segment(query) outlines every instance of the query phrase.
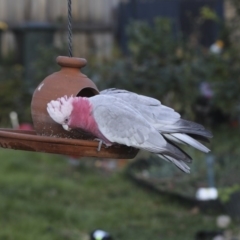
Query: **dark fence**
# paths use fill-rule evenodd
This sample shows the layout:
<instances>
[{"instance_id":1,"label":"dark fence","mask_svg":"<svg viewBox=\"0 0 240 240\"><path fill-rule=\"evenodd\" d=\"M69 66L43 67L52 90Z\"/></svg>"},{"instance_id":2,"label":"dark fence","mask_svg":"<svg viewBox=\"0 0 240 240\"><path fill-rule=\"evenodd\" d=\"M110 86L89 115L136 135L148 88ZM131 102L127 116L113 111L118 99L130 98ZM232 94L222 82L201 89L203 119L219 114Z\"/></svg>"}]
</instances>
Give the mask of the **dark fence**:
<instances>
[{"instance_id":1,"label":"dark fence","mask_svg":"<svg viewBox=\"0 0 240 240\"><path fill-rule=\"evenodd\" d=\"M194 21L200 14L200 9L205 6L207 6L216 12L216 13L220 19L223 19L223 0L129 0L131 1L121 3L119 8L118 31L118 37L121 48L126 51L127 47L126 46L127 39L126 32L126 27L131 20L143 20L148 22L151 24L156 17L166 17L172 20L175 32L181 32L187 35L191 34L194 29ZM217 24L213 21L208 20L204 22L200 29L201 35L202 36L200 40L203 45L208 46L216 40L217 36L219 30Z\"/></svg>"}]
</instances>

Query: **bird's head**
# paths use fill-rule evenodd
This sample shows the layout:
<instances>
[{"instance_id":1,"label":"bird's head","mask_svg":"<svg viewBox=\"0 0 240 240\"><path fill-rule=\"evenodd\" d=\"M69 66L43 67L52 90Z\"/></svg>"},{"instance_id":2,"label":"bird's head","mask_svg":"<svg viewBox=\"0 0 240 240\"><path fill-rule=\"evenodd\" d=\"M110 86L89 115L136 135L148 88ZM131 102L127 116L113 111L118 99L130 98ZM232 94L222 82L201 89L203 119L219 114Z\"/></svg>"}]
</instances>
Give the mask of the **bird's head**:
<instances>
[{"instance_id":1,"label":"bird's head","mask_svg":"<svg viewBox=\"0 0 240 240\"><path fill-rule=\"evenodd\" d=\"M48 103L47 106L47 110L51 118L56 122L62 125L62 127L66 130L71 130L69 127L69 122L70 118L73 108L73 104L74 97L70 96L72 97L63 96L65 97L58 98L57 100L53 100Z\"/></svg>"}]
</instances>

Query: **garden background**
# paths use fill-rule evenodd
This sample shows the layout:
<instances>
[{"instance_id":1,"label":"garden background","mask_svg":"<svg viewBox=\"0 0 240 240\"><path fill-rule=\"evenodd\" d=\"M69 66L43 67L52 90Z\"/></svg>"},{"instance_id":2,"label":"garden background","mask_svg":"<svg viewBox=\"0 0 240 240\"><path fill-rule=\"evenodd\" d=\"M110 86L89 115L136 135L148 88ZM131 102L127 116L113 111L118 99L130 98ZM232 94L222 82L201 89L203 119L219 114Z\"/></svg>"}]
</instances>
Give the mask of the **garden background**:
<instances>
[{"instance_id":1,"label":"garden background","mask_svg":"<svg viewBox=\"0 0 240 240\"><path fill-rule=\"evenodd\" d=\"M65 156L4 150L0 149L0 239L88 239L89 232L99 227L111 233L115 239L194 239L199 231L223 231L215 222L219 215L225 214L231 217L232 221L225 231L226 239L239 239L240 205L234 205L233 195L239 197L240 183L239 116L240 64L239 32L240 28L240 2L236 0L221 1L215 0L197 0L191 5L188 0L154 1L73 0L73 38L74 56L88 58L88 64L84 71L96 84L100 90L113 87L125 89L157 98L164 104L180 112L183 118L201 123L213 132L214 137L209 145L212 154L206 155L185 147L194 158L191 175L185 175L173 166L146 153L140 153L135 160L123 161L92 159L83 159L79 161ZM1 127L13 127L8 113L15 111L18 115L20 126L32 125L30 106L33 91L44 78L55 71L59 70L55 60L58 55L67 55L67 1L53 0L49 1L41 0L20 1L0 0L0 119ZM219 190L219 200L205 204L196 200L195 195L198 188L213 185Z\"/></svg>"}]
</instances>

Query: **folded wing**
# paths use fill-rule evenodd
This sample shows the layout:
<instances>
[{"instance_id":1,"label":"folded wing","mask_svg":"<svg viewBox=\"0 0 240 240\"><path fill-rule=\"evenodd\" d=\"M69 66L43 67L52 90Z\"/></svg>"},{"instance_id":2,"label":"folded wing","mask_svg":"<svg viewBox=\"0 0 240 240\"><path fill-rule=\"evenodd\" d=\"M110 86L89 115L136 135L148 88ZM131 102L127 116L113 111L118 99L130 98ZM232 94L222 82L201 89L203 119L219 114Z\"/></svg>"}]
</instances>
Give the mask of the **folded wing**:
<instances>
[{"instance_id":1,"label":"folded wing","mask_svg":"<svg viewBox=\"0 0 240 240\"><path fill-rule=\"evenodd\" d=\"M125 101L127 105L131 105L135 109L142 114L143 117L157 130L161 133L163 137L167 139L171 142L174 142L180 144L186 144L206 153L210 151L210 150L197 140L205 141L208 142L208 139L212 137L212 134L201 125L193 122L182 119L181 118L180 114L173 110L172 108L162 105L158 100L124 90L118 89L107 89L99 93L104 94L110 95Z\"/></svg>"}]
</instances>

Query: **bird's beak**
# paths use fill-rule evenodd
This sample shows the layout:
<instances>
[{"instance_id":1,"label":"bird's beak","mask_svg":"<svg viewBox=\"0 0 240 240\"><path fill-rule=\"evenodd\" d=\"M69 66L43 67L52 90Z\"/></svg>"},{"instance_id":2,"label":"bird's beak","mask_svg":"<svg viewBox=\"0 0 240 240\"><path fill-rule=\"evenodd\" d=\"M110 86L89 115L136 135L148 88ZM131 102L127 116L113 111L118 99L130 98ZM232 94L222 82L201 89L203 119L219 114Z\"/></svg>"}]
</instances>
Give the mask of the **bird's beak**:
<instances>
[{"instance_id":1,"label":"bird's beak","mask_svg":"<svg viewBox=\"0 0 240 240\"><path fill-rule=\"evenodd\" d=\"M66 131L70 131L71 129L72 128L68 128L70 127L66 124L63 124L62 126Z\"/></svg>"}]
</instances>

